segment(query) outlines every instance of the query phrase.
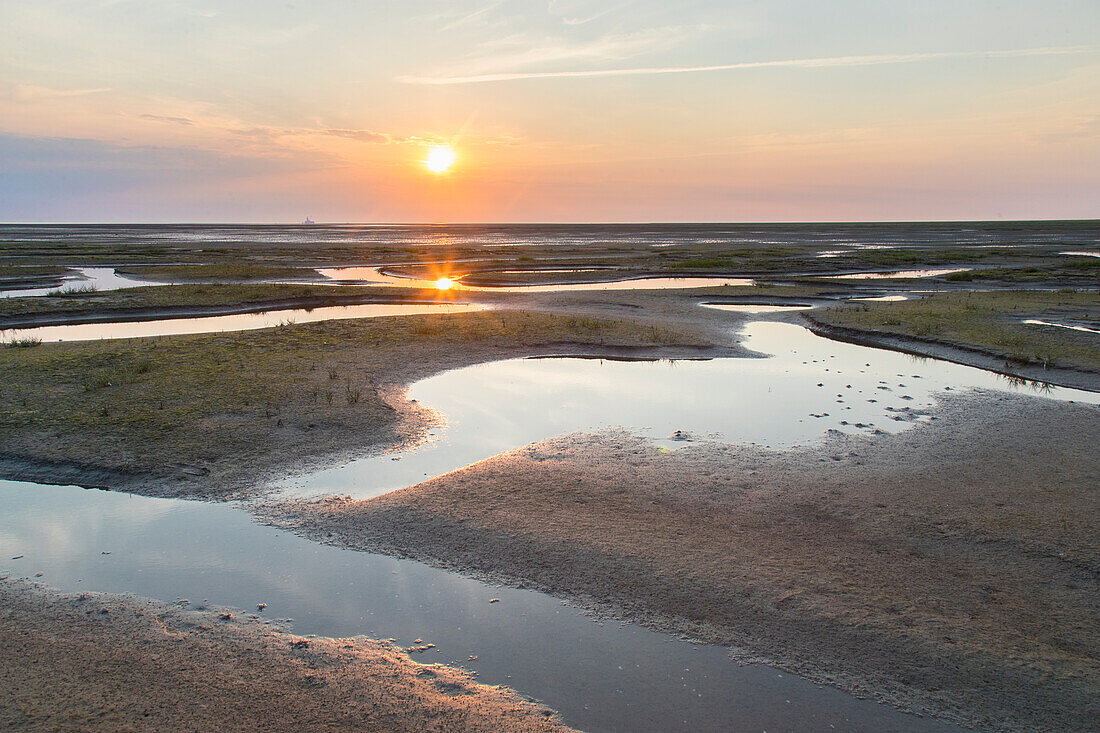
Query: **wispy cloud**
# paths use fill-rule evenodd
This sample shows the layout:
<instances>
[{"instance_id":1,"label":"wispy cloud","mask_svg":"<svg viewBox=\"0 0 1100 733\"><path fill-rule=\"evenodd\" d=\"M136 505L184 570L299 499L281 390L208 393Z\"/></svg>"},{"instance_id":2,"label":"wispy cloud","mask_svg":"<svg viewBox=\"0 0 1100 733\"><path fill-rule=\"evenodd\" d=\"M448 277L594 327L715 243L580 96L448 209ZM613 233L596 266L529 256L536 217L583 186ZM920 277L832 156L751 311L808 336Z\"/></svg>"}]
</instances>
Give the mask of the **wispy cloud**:
<instances>
[{"instance_id":1,"label":"wispy cloud","mask_svg":"<svg viewBox=\"0 0 1100 733\"><path fill-rule=\"evenodd\" d=\"M185 117L169 116L150 114L142 114L140 117L147 120L185 126L193 126L194 122L190 119Z\"/></svg>"},{"instance_id":2,"label":"wispy cloud","mask_svg":"<svg viewBox=\"0 0 1100 733\"><path fill-rule=\"evenodd\" d=\"M607 69L488 73L456 76L400 76L398 80L409 84L439 85L470 84L522 80L560 78L578 78L693 73L772 68L809 68L854 67L913 63L946 59L985 58L989 59L1092 54L1100 53L1100 46L1065 46L993 51L970 51L825 57L746 62L716 65L647 67Z\"/></svg>"},{"instance_id":3,"label":"wispy cloud","mask_svg":"<svg viewBox=\"0 0 1100 733\"><path fill-rule=\"evenodd\" d=\"M75 89L64 90L28 84L16 84L12 89L12 97L18 101L36 101L40 100L84 96L112 91L110 87Z\"/></svg>"},{"instance_id":4,"label":"wispy cloud","mask_svg":"<svg viewBox=\"0 0 1100 733\"><path fill-rule=\"evenodd\" d=\"M705 26L668 26L631 33L612 33L579 43L560 38L534 40L522 34L514 34L483 45L481 50L490 49L489 53L467 59L460 65L461 71L445 76L401 77L402 81L414 83L467 83L536 76L545 73L549 75L570 74L576 72L523 72L517 70L549 64L572 62L586 62L591 63L610 62L670 48L707 29Z\"/></svg>"},{"instance_id":5,"label":"wispy cloud","mask_svg":"<svg viewBox=\"0 0 1100 733\"><path fill-rule=\"evenodd\" d=\"M476 20L486 15L494 10L504 4L505 0L497 0L469 13L461 15L452 19L439 29L441 31L447 31Z\"/></svg>"},{"instance_id":6,"label":"wispy cloud","mask_svg":"<svg viewBox=\"0 0 1100 733\"><path fill-rule=\"evenodd\" d=\"M319 132L326 135L351 139L363 142L378 143L387 143L392 141L392 137L386 134L368 130L354 129L327 129Z\"/></svg>"},{"instance_id":7,"label":"wispy cloud","mask_svg":"<svg viewBox=\"0 0 1100 733\"><path fill-rule=\"evenodd\" d=\"M559 1L551 0L547 9L551 14L560 16L561 22L566 25L584 25L605 16L616 12L632 4L632 0L628 0L587 14L580 14L574 8L563 7L564 4Z\"/></svg>"}]
</instances>

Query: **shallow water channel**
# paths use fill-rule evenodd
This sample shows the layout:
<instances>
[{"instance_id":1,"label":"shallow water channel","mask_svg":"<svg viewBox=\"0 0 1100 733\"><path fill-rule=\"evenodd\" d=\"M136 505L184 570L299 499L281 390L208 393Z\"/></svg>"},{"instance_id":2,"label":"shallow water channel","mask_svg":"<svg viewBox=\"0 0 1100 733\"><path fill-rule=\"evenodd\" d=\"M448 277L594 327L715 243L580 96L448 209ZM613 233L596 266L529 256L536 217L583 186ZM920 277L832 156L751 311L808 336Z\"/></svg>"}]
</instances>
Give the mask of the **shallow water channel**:
<instances>
[{"instance_id":1,"label":"shallow water channel","mask_svg":"<svg viewBox=\"0 0 1100 733\"><path fill-rule=\"evenodd\" d=\"M78 274L65 276L60 287L34 288L19 288L0 290L0 298L9 297L20 297L41 296L50 294L66 288L78 288L85 287L94 288L96 292L151 285L165 285L170 283L163 281L152 281L130 276L118 275L112 267L89 267L85 268L76 268Z\"/></svg>"},{"instance_id":2,"label":"shallow water channel","mask_svg":"<svg viewBox=\"0 0 1100 733\"><path fill-rule=\"evenodd\" d=\"M598 621L543 593L494 586L411 561L327 547L259 523L235 505L148 498L117 493L0 480L0 573L32 577L65 591L130 592L169 601L180 598L247 609L266 602L266 618L292 618L295 633L390 638L407 647L418 638L437 647L414 657L425 662L457 663L477 672L484 683L509 685L560 710L568 723L588 731L775 731L779 730L944 731L953 729L760 665L739 666L719 647L693 644L634 625ZM827 429L899 431L922 419L938 393L968 388L1021 389L986 371L822 339L791 323L753 321L745 327L746 346L770 357L705 361L618 362L587 359L516 359L451 371L412 385L410 396L442 412L447 421L426 444L405 453L370 457L286 482L286 492L377 495L528 443L568 432L621 426L673 447L684 443L667 439L675 429L703 437L785 447L818 441ZM1052 388L1047 397L1098 402L1100 395Z\"/></svg>"},{"instance_id":3,"label":"shallow water channel","mask_svg":"<svg viewBox=\"0 0 1100 733\"><path fill-rule=\"evenodd\" d=\"M509 685L560 710L570 724L591 732L806 730L937 731L951 728L915 718L767 667L735 665L723 648L689 643L633 625L597 621L551 597L534 591L499 588L411 561L327 547L251 521L247 513L226 505L149 498L101 491L0 481L0 572L31 576L41 571L41 581L66 591L130 592L169 601L180 598L247 609L267 602L266 618L292 618L295 633L393 638L406 647L418 638L437 647L413 657L422 662L456 663L477 672L482 683Z\"/></svg>"},{"instance_id":4,"label":"shallow water channel","mask_svg":"<svg viewBox=\"0 0 1100 733\"><path fill-rule=\"evenodd\" d=\"M217 316L203 316L124 322L89 323L4 330L0 332L0 344L15 339L38 338L45 342L94 340L117 338L131 338L251 330L291 324L321 321L390 316L455 313L479 310L485 307L475 304L374 304L330 306L307 309L288 309Z\"/></svg>"}]
</instances>

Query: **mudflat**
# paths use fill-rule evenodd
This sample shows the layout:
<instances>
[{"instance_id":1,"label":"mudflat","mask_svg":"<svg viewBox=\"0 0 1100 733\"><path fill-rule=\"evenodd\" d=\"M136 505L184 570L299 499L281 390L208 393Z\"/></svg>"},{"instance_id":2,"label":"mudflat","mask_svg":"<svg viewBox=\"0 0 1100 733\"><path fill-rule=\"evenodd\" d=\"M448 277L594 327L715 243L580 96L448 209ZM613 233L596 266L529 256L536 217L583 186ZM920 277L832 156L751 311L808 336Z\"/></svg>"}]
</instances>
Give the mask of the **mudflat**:
<instances>
[{"instance_id":1,"label":"mudflat","mask_svg":"<svg viewBox=\"0 0 1100 733\"><path fill-rule=\"evenodd\" d=\"M524 700L511 690L478 684L468 672L440 665L419 665L393 644L366 639L304 638L228 609L195 610L127 596L100 594L63 595L25 582L0 579L0 688L5 692L0 707L0 727L6 730L190 730L194 731L284 729L340 731L517 731L524 733L569 731L549 709Z\"/></svg>"},{"instance_id":2,"label":"mudflat","mask_svg":"<svg viewBox=\"0 0 1100 733\"><path fill-rule=\"evenodd\" d=\"M361 502L333 499L270 509L280 521L323 542L403 556L516 585L535 587L609 614L733 647L741 660L766 661L802 675L911 710L978 727L1011 730L1086 730L1098 718L1100 597L1096 581L1100 570L1100 459L1093 442L1100 433L1100 409L1027 397L980 393L943 399L933 413L937 419L896 435L852 436L833 433L817 448L790 451L702 442L669 453L625 432L567 436L523 448L385 496Z\"/></svg>"}]
</instances>

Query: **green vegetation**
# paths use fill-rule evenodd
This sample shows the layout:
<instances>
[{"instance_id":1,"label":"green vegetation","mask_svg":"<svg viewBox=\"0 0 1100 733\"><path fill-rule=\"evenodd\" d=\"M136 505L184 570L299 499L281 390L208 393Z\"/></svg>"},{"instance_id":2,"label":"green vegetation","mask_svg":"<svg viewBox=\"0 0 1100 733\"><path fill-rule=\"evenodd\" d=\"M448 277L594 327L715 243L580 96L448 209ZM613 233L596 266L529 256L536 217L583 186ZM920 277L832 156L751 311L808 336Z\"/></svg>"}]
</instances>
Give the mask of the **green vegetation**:
<instances>
[{"instance_id":1,"label":"green vegetation","mask_svg":"<svg viewBox=\"0 0 1100 733\"><path fill-rule=\"evenodd\" d=\"M1020 291L941 293L913 301L851 304L842 307L811 312L808 316L818 323L869 332L915 337L994 352L1011 361L1077 368L1092 371L1100 371L1100 339L1097 335L1068 329L1022 323L1026 318L1056 322L1095 322L1100 319L1100 293L1062 290L1058 292Z\"/></svg>"},{"instance_id":2,"label":"green vegetation","mask_svg":"<svg viewBox=\"0 0 1100 733\"><path fill-rule=\"evenodd\" d=\"M85 284L83 285L72 285L52 291L46 294L46 297L66 297L83 296L92 294L98 292L98 288L92 284Z\"/></svg>"},{"instance_id":3,"label":"green vegetation","mask_svg":"<svg viewBox=\"0 0 1100 733\"><path fill-rule=\"evenodd\" d=\"M14 337L6 343L8 346L14 348L29 348L38 346L42 343L42 339L40 337L29 336L25 337Z\"/></svg>"},{"instance_id":4,"label":"green vegetation","mask_svg":"<svg viewBox=\"0 0 1100 733\"><path fill-rule=\"evenodd\" d=\"M69 273L70 269L66 267L56 266L22 266L0 265L0 280L7 279L15 279L53 277L59 277Z\"/></svg>"},{"instance_id":5,"label":"green vegetation","mask_svg":"<svg viewBox=\"0 0 1100 733\"><path fill-rule=\"evenodd\" d=\"M1100 258L1082 258L1078 260L1063 258L1054 263L1038 266L999 268L989 268L949 274L945 279L954 282L987 281L1016 282L1041 282L1048 281L1071 282L1086 282L1092 284L1100 284Z\"/></svg>"},{"instance_id":6,"label":"green vegetation","mask_svg":"<svg viewBox=\"0 0 1100 733\"><path fill-rule=\"evenodd\" d=\"M378 389L380 385L400 383L449 367L569 344L620 346L663 344L703 345L703 336L626 321L508 311L484 311L470 313L320 322L245 332L121 340L45 344L36 349L0 349L0 440L5 454L35 461L61 461L158 476L173 464L207 464L263 456L268 464L391 438L398 420Z\"/></svg>"}]
</instances>

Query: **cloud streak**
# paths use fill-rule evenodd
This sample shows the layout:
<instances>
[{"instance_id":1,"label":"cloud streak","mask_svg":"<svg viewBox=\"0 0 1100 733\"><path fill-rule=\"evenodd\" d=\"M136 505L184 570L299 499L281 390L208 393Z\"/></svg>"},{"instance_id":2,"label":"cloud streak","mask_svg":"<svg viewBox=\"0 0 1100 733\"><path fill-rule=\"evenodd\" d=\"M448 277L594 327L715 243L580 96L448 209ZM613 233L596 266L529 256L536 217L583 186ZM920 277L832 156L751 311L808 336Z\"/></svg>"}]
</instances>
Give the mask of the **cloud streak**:
<instances>
[{"instance_id":1,"label":"cloud streak","mask_svg":"<svg viewBox=\"0 0 1100 733\"><path fill-rule=\"evenodd\" d=\"M432 85L449 85L560 78L585 78L693 73L773 68L818 68L857 67L904 64L947 59L980 58L993 59L1090 54L1100 53L1100 46L1063 46L993 51L968 51L826 57L746 62L716 65L647 67L587 70L566 70L535 72L509 72L447 77L401 76L397 80L409 84Z\"/></svg>"}]
</instances>

